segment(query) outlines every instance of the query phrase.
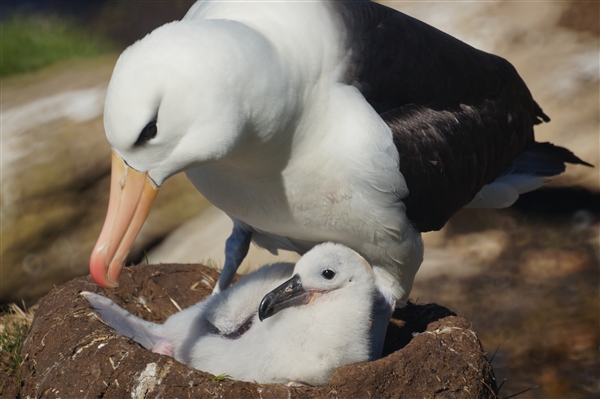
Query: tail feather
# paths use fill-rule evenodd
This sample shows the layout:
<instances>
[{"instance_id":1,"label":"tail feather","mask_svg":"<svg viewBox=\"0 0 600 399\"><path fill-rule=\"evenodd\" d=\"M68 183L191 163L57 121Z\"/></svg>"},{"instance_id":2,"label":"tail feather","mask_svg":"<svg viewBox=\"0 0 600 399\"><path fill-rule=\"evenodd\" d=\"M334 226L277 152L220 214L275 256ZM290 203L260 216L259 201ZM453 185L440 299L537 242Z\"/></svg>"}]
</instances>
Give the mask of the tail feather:
<instances>
[{"instance_id":1,"label":"tail feather","mask_svg":"<svg viewBox=\"0 0 600 399\"><path fill-rule=\"evenodd\" d=\"M161 325L146 321L135 316L120 307L114 302L108 298L88 291L82 291L80 294L86 298L100 315L105 323L116 330L117 333L132 339L148 349L152 349L157 342L166 339L161 334Z\"/></svg>"},{"instance_id":2,"label":"tail feather","mask_svg":"<svg viewBox=\"0 0 600 399\"><path fill-rule=\"evenodd\" d=\"M550 118L545 114L540 106L534 101L534 109L536 117L536 119L533 124L540 124L544 122L549 122Z\"/></svg>"},{"instance_id":3,"label":"tail feather","mask_svg":"<svg viewBox=\"0 0 600 399\"><path fill-rule=\"evenodd\" d=\"M554 145L548 142L540 143L536 142L517 157L505 171L502 175L519 174L526 174L538 176L555 176L565 171L565 163L579 164L591 167L594 166L582 160L566 148Z\"/></svg>"},{"instance_id":4,"label":"tail feather","mask_svg":"<svg viewBox=\"0 0 600 399\"><path fill-rule=\"evenodd\" d=\"M482 187L470 203L464 207L471 208L504 208L510 206L518 199L519 195L539 188L546 182L548 177L555 176L565 171L565 163L579 164L591 167L593 166L579 158L566 148L560 147L547 142L541 143L536 142L517 157L505 171L494 181Z\"/></svg>"}]
</instances>

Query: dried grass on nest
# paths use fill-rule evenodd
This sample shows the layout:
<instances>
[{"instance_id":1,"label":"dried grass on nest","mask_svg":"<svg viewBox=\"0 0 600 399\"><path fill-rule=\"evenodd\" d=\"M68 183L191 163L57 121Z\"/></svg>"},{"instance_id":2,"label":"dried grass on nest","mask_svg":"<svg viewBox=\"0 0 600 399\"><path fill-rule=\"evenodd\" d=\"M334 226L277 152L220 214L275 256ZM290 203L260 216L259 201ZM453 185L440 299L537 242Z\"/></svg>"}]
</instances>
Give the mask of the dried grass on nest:
<instances>
[{"instance_id":1,"label":"dried grass on nest","mask_svg":"<svg viewBox=\"0 0 600 399\"><path fill-rule=\"evenodd\" d=\"M37 306L22 309L13 303L8 306L7 310L0 314L0 369L5 372L16 373L19 369L23 360L20 352L23 342L32 323L34 314Z\"/></svg>"}]
</instances>

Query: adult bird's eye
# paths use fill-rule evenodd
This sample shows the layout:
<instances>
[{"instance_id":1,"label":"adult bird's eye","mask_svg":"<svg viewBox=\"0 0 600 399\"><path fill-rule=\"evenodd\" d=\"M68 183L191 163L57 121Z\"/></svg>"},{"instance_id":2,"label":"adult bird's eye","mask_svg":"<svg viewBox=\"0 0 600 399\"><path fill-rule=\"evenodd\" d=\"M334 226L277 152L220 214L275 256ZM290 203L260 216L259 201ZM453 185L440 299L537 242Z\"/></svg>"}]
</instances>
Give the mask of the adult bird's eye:
<instances>
[{"instance_id":1,"label":"adult bird's eye","mask_svg":"<svg viewBox=\"0 0 600 399\"><path fill-rule=\"evenodd\" d=\"M134 144L134 146L139 146L152 139L156 136L158 128L157 127L157 123L155 118L154 120L148 123L142 130L138 138Z\"/></svg>"},{"instance_id":2,"label":"adult bird's eye","mask_svg":"<svg viewBox=\"0 0 600 399\"><path fill-rule=\"evenodd\" d=\"M322 276L326 279L329 280L333 279L336 273L333 270L327 269L322 272Z\"/></svg>"}]
</instances>

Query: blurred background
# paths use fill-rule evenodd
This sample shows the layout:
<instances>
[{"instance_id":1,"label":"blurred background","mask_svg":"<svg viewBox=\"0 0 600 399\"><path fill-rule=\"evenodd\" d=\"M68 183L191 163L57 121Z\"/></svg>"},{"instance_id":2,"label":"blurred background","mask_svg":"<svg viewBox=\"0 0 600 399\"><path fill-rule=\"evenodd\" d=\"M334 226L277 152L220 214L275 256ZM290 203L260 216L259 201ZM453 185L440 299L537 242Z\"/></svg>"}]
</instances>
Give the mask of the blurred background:
<instances>
[{"instance_id":1,"label":"blurred background","mask_svg":"<svg viewBox=\"0 0 600 399\"><path fill-rule=\"evenodd\" d=\"M471 321L493 363L502 398L527 390L518 398L591 398L600 395L600 233L600 105L599 66L600 10L598 2L383 2L424 21L476 47L508 59L515 66L552 122L536 127L536 139L567 147L597 168L571 166L544 189L524 196L510 210L461 210L442 231L424 234L426 257L411 294L414 303L438 302ZM1 180L0 305L15 302L31 305L56 285L88 273L88 259L104 220L108 199L111 151L103 133L102 116L104 96L117 56L125 47L162 24L182 17L194 1L50 1L2 1L1 6ZM223 247L232 225L228 218L200 196L182 174L166 181L131 254L130 262L203 262L217 267L223 263ZM244 266L247 270L275 259L254 247ZM298 256L287 253L281 258L294 261Z\"/></svg>"}]
</instances>

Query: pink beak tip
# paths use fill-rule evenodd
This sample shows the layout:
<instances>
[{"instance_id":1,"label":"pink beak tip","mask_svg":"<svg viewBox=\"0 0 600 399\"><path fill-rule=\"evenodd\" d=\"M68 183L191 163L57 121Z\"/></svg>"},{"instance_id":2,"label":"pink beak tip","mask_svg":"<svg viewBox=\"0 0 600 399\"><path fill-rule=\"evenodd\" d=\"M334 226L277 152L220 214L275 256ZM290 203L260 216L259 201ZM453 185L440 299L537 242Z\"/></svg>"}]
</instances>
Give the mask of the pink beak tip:
<instances>
[{"instance_id":1,"label":"pink beak tip","mask_svg":"<svg viewBox=\"0 0 600 399\"><path fill-rule=\"evenodd\" d=\"M104 288L113 288L118 287L118 282L111 280L109 276L109 267L104 263L102 259L94 259L94 255L90 261L90 274L95 283Z\"/></svg>"}]
</instances>

